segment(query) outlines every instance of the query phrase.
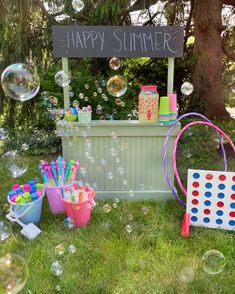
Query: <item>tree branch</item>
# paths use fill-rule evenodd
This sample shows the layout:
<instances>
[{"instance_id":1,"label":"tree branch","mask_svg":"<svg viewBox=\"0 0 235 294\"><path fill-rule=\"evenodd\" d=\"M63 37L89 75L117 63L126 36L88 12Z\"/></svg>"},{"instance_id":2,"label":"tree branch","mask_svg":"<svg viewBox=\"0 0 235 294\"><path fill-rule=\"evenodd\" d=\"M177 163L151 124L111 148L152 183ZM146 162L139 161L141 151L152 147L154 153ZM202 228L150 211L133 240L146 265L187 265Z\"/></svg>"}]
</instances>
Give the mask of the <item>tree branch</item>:
<instances>
[{"instance_id":1,"label":"tree branch","mask_svg":"<svg viewBox=\"0 0 235 294\"><path fill-rule=\"evenodd\" d=\"M229 51L227 44L227 39L229 35L229 33L227 32L223 34L222 39L221 46L223 53L231 59L231 60L235 61L235 53Z\"/></svg>"},{"instance_id":2,"label":"tree branch","mask_svg":"<svg viewBox=\"0 0 235 294\"><path fill-rule=\"evenodd\" d=\"M223 0L223 4L235 6L235 0Z\"/></svg>"},{"instance_id":3,"label":"tree branch","mask_svg":"<svg viewBox=\"0 0 235 294\"><path fill-rule=\"evenodd\" d=\"M148 25L153 23L153 19L159 14L159 11L158 11L152 15L149 19L150 20L148 20L142 24L144 25L142 26L148 26Z\"/></svg>"},{"instance_id":4,"label":"tree branch","mask_svg":"<svg viewBox=\"0 0 235 294\"><path fill-rule=\"evenodd\" d=\"M129 14L130 12L139 11L137 10L147 9L151 6L157 3L160 0L136 0L133 5L128 8L127 9L123 11L122 16L123 14L122 19L119 24L123 23L126 18Z\"/></svg>"},{"instance_id":5,"label":"tree branch","mask_svg":"<svg viewBox=\"0 0 235 294\"><path fill-rule=\"evenodd\" d=\"M195 0L191 0L190 12L189 15L185 28L185 34L184 45L183 49L184 47L184 51L185 53L186 49L187 40L190 34L189 33L190 28L191 24L191 22L194 10L195 4Z\"/></svg>"}]
</instances>

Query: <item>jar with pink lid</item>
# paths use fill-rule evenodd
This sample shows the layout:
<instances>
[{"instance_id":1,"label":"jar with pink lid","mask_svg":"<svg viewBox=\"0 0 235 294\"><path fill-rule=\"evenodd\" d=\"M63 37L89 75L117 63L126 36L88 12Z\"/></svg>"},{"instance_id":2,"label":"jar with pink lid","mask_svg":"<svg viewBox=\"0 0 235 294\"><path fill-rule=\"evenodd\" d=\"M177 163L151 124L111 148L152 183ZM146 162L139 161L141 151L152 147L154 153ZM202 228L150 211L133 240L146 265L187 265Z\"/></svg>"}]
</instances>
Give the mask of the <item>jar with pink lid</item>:
<instances>
[{"instance_id":1,"label":"jar with pink lid","mask_svg":"<svg viewBox=\"0 0 235 294\"><path fill-rule=\"evenodd\" d=\"M152 123L157 122L158 118L158 111L159 95L157 91L157 86L152 86L144 85L146 86L141 86L141 91L139 95L139 107L138 105L139 111L139 121L143 123Z\"/></svg>"}]
</instances>

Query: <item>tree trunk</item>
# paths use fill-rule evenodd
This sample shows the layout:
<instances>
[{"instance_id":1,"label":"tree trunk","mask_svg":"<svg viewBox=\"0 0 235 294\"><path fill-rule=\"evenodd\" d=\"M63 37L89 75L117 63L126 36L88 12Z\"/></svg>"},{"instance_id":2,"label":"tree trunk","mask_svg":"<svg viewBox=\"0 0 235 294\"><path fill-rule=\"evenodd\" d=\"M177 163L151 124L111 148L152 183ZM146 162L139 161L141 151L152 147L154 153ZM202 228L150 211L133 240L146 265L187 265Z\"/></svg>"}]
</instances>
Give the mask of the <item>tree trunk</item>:
<instances>
[{"instance_id":1,"label":"tree trunk","mask_svg":"<svg viewBox=\"0 0 235 294\"><path fill-rule=\"evenodd\" d=\"M217 116L229 117L229 115L225 108L225 104L221 89L222 70L221 41L222 21L221 17L222 7L222 0L196 0L195 17L195 42L194 46L195 62L195 66L193 76L193 81L195 92L199 97L201 99L206 100L207 105L205 114L210 118Z\"/></svg>"}]
</instances>

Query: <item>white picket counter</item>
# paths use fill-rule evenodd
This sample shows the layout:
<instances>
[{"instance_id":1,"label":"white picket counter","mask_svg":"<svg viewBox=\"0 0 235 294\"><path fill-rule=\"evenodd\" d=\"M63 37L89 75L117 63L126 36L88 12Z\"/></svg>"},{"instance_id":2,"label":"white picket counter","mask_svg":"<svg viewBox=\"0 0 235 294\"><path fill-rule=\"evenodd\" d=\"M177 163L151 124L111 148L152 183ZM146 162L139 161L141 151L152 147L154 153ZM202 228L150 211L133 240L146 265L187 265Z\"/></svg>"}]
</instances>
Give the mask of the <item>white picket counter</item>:
<instances>
[{"instance_id":1,"label":"white picket counter","mask_svg":"<svg viewBox=\"0 0 235 294\"><path fill-rule=\"evenodd\" d=\"M95 182L97 198L116 198L133 200L142 199L152 199L159 200L168 199L172 197L165 178L163 168L162 153L165 137L170 126L169 125L149 124L143 124L138 121L120 121L116 120L110 121L99 121L93 120L90 125L74 122L60 121L57 125L57 133L62 139L63 156L67 161L71 159L79 159L82 170L79 178L93 186ZM173 178L173 171L171 161L171 153L174 140L180 128L179 123L172 133L169 142L169 150L168 154L169 170L172 180ZM118 153L115 157L115 151Z\"/></svg>"}]
</instances>

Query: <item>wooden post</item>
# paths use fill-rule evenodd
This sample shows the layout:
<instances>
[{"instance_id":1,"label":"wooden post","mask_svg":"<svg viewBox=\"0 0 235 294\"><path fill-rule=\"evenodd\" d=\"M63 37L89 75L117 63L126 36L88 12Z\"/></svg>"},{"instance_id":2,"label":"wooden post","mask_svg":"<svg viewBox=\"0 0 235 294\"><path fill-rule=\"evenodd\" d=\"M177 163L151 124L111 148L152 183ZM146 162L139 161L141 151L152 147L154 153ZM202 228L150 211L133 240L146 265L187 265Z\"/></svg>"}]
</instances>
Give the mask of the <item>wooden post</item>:
<instances>
[{"instance_id":1,"label":"wooden post","mask_svg":"<svg viewBox=\"0 0 235 294\"><path fill-rule=\"evenodd\" d=\"M174 81L174 57L169 57L168 60L168 72L167 89L167 95L173 93Z\"/></svg>"},{"instance_id":2,"label":"wooden post","mask_svg":"<svg viewBox=\"0 0 235 294\"><path fill-rule=\"evenodd\" d=\"M69 107L70 106L69 91L69 85L64 87L63 87L64 103L64 107L65 109ZM69 69L68 71L68 58L66 57L62 57L62 70L66 73L68 73Z\"/></svg>"}]
</instances>

